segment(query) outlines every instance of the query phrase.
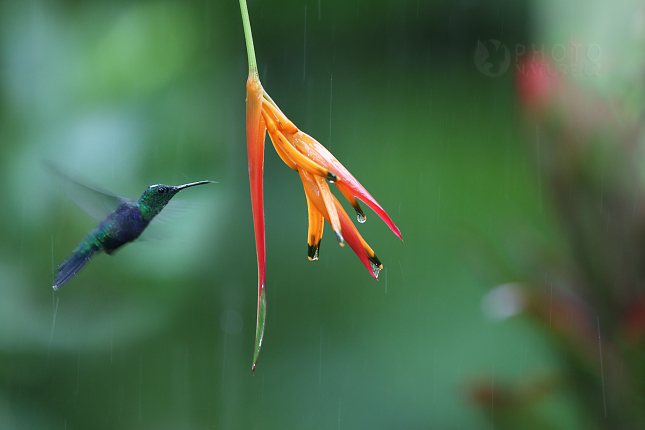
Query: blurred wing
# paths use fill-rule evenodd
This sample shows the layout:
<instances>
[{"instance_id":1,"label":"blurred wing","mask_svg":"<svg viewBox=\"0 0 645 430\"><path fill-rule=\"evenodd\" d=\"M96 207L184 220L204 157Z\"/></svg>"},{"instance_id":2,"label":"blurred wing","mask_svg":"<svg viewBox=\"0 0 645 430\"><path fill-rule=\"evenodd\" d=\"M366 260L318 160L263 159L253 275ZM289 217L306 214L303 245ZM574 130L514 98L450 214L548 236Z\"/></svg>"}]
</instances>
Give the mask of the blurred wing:
<instances>
[{"instance_id":1,"label":"blurred wing","mask_svg":"<svg viewBox=\"0 0 645 430\"><path fill-rule=\"evenodd\" d=\"M128 200L106 191L100 190L99 188L86 185L72 178L65 174L53 164L46 162L45 164L50 172L55 176L62 186L69 198L77 204L82 209L97 220L101 220L116 209L121 204Z\"/></svg>"},{"instance_id":2,"label":"blurred wing","mask_svg":"<svg viewBox=\"0 0 645 430\"><path fill-rule=\"evenodd\" d=\"M172 233L172 225L177 222L182 222L182 219L198 210L203 206L199 203L177 199L172 199L159 214L155 216L136 241L161 241L171 239L174 237Z\"/></svg>"}]
</instances>

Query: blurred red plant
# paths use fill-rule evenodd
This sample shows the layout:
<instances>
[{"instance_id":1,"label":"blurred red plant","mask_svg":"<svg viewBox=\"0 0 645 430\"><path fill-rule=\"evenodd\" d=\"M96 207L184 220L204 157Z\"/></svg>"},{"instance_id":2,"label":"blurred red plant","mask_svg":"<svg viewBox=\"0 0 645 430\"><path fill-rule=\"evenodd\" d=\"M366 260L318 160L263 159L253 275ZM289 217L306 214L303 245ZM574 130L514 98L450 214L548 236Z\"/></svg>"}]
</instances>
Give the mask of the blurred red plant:
<instances>
[{"instance_id":1,"label":"blurred red plant","mask_svg":"<svg viewBox=\"0 0 645 430\"><path fill-rule=\"evenodd\" d=\"M561 384L550 385L550 392L561 390L573 393L582 409L583 428L602 429L645 429L645 409L641 406L645 393L645 302L642 291L645 280L645 190L641 164L645 143L641 119L645 113L642 86L635 85L629 99L615 95L603 96L558 73L557 68L542 56L526 57L517 69L517 87L520 105L525 113L529 143L537 141L538 173L545 184L545 195L551 197L569 247L558 261L536 261L533 266L542 266L537 272L552 274L552 288L547 291L539 286L545 281L530 273L525 273L526 279L520 284L501 286L492 291L484 302L485 307L504 316L523 315L532 319L546 332L554 347L563 352ZM491 401L492 391L486 389L486 383L475 383L470 390L471 399L484 406ZM519 409L527 403L508 400L504 403L529 420L535 409ZM521 392L507 386L504 391L507 397ZM496 422L498 428L514 428L502 422ZM534 404L542 398L527 396ZM639 93L638 103L633 102L635 93Z\"/></svg>"}]
</instances>

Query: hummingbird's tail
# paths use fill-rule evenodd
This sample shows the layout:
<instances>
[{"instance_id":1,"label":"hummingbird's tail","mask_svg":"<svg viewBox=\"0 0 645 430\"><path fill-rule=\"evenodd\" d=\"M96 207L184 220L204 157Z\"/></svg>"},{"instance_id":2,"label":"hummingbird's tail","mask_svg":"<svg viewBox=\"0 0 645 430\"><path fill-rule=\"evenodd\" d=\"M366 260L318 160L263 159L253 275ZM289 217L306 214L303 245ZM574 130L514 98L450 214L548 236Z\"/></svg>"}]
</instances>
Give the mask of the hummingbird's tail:
<instances>
[{"instance_id":1,"label":"hummingbird's tail","mask_svg":"<svg viewBox=\"0 0 645 430\"><path fill-rule=\"evenodd\" d=\"M62 285L70 279L89 261L93 254L99 250L99 248L94 246L86 246L75 249L71 256L62 263L57 269L57 274L54 282L53 289L56 290Z\"/></svg>"}]
</instances>

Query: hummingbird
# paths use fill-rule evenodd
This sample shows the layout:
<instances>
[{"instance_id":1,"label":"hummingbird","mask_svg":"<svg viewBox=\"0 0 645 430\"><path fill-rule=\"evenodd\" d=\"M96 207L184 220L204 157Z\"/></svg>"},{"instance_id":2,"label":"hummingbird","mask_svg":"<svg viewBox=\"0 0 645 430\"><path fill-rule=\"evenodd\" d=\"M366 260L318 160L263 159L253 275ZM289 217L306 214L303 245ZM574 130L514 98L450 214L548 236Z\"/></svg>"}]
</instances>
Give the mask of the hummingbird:
<instances>
[{"instance_id":1,"label":"hummingbird","mask_svg":"<svg viewBox=\"0 0 645 430\"><path fill-rule=\"evenodd\" d=\"M68 178L72 182L97 196L109 205L119 205L93 229L84 238L73 251L71 256L58 266L53 288L55 290L71 279L90 259L96 253L102 251L109 255L122 246L138 238L150 223L179 191L190 187L216 182L206 180L175 186L160 184L150 185L136 202L88 187Z\"/></svg>"}]
</instances>

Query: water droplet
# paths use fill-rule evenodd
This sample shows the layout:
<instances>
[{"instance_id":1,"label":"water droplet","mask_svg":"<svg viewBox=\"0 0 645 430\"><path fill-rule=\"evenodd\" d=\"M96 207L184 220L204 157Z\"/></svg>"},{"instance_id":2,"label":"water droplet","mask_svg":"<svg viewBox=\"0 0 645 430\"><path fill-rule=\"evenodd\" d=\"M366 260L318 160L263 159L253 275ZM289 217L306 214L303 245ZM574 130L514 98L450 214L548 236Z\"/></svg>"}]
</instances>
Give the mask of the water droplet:
<instances>
[{"instance_id":1,"label":"water droplet","mask_svg":"<svg viewBox=\"0 0 645 430\"><path fill-rule=\"evenodd\" d=\"M375 277L378 278L379 272L380 274L381 269L379 266L372 262L370 262L371 267Z\"/></svg>"},{"instance_id":2,"label":"water droplet","mask_svg":"<svg viewBox=\"0 0 645 430\"><path fill-rule=\"evenodd\" d=\"M357 221L360 223L365 223L366 219L364 215L365 214L359 213L357 211Z\"/></svg>"},{"instance_id":3,"label":"water droplet","mask_svg":"<svg viewBox=\"0 0 645 430\"><path fill-rule=\"evenodd\" d=\"M308 246L308 257L310 261L313 261L318 259L319 255L319 250L320 242L316 245Z\"/></svg>"}]
</instances>

